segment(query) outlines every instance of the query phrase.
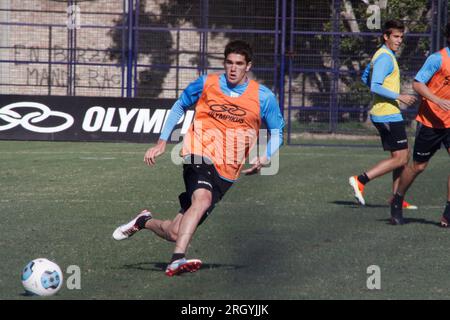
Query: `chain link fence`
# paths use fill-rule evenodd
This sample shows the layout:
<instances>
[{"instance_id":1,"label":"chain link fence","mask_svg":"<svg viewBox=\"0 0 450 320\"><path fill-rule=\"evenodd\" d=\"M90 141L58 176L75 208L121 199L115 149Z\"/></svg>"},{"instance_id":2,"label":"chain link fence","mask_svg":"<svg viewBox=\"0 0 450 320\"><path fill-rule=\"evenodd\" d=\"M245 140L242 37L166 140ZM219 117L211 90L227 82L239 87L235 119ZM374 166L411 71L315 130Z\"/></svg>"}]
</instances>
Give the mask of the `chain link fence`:
<instances>
[{"instance_id":1,"label":"chain link fence","mask_svg":"<svg viewBox=\"0 0 450 320\"><path fill-rule=\"evenodd\" d=\"M361 75L377 49L382 45L381 30L382 24L389 19L402 19L406 26L405 41L397 56L401 73L402 93L413 94L412 83L415 75L429 54L443 45L442 36L437 39L436 34L442 30L446 13L444 1L431 1L427 0L415 1L353 1L335 0L313 2L306 8L295 1L291 1L291 20L288 69L288 133L288 142L292 144L301 143L338 144L360 144L362 140L367 144L379 144L377 133L368 117L372 98L368 88L361 81ZM418 104L408 107L402 106L402 111L407 122L410 135L414 133L414 120Z\"/></svg>"},{"instance_id":2,"label":"chain link fence","mask_svg":"<svg viewBox=\"0 0 450 320\"><path fill-rule=\"evenodd\" d=\"M363 139L374 140L376 133L367 119L371 96L360 80L361 73L380 44L380 28L382 23L391 18L403 19L407 27L405 44L398 56L402 77L402 91L412 93L411 84L415 74L429 53L443 46L442 28L448 16L448 3L443 0L351 0L257 0L197 0L193 1L177 0L1 0L0 5L0 94L11 94L177 98L185 87L200 75L222 70L224 45L229 41L237 38L247 40L254 48L255 58L251 76L273 90L277 95L287 123L287 140L289 144L306 143L333 144ZM412 131L417 105L403 110Z\"/></svg>"}]
</instances>

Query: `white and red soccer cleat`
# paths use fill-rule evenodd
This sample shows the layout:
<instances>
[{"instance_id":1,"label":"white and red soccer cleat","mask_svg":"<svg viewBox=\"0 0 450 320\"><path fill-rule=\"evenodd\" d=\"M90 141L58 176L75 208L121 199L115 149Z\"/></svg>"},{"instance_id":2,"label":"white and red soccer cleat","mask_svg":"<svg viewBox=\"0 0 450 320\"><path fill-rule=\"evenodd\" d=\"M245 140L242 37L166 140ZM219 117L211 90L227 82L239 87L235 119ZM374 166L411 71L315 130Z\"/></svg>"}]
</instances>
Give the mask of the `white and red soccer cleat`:
<instances>
[{"instance_id":1,"label":"white and red soccer cleat","mask_svg":"<svg viewBox=\"0 0 450 320\"><path fill-rule=\"evenodd\" d=\"M115 229L115 230L112 235L115 240L123 240L128 238L132 236L141 229L137 224L137 220L142 217L146 218L147 220L152 218L151 212L147 210L143 210L143 211L136 216L136 217L126 224L124 224Z\"/></svg>"}]
</instances>

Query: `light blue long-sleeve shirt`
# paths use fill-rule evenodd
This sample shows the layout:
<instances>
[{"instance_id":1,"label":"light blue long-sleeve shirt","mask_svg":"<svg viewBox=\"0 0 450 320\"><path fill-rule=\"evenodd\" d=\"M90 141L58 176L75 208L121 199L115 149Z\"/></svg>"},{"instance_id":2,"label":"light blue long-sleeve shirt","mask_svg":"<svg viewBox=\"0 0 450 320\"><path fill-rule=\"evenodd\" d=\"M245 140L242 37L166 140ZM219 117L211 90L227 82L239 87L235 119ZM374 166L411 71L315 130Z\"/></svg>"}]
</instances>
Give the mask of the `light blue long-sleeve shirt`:
<instances>
[{"instance_id":1,"label":"light blue long-sleeve shirt","mask_svg":"<svg viewBox=\"0 0 450 320\"><path fill-rule=\"evenodd\" d=\"M395 100L398 98L399 94L383 87L384 80L388 76L394 71L394 64L390 55L386 53L381 53L373 62L373 68L370 62L365 69L361 78L364 84L365 84L369 87L371 92L380 96L388 99ZM371 120L374 122L391 122L402 121L403 119L402 114L396 114L392 115L382 116L377 116L371 115ZM384 45L383 44L383 48L390 51L395 57L395 53Z\"/></svg>"},{"instance_id":2,"label":"light blue long-sleeve shirt","mask_svg":"<svg viewBox=\"0 0 450 320\"><path fill-rule=\"evenodd\" d=\"M415 80L422 83L427 84L438 70L441 68L442 62L442 56L440 52L435 52L427 58L424 64L415 77ZM448 46L446 49L449 55L450 55L450 50Z\"/></svg>"},{"instance_id":3,"label":"light blue long-sleeve shirt","mask_svg":"<svg viewBox=\"0 0 450 320\"><path fill-rule=\"evenodd\" d=\"M382 85L384 81L384 79L392 73L394 69L394 64L390 55L386 53L381 53L373 63L373 68L371 67L371 63L368 64L362 76L362 80L366 85L370 87L371 92L386 98L394 100L398 98L399 94L383 87ZM395 57L395 53L384 45L383 44L383 48L390 51Z\"/></svg>"}]
</instances>

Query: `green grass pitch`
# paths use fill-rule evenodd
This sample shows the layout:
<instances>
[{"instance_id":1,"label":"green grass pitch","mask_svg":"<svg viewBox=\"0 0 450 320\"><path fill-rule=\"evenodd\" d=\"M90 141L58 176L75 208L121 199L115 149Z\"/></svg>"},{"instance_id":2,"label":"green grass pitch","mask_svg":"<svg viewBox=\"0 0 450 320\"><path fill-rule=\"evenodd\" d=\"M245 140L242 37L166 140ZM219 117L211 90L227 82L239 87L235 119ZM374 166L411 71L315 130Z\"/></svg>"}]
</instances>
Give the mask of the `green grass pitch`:
<instances>
[{"instance_id":1,"label":"green grass pitch","mask_svg":"<svg viewBox=\"0 0 450 320\"><path fill-rule=\"evenodd\" d=\"M44 257L59 263L66 279L70 275L65 272L69 265L78 265L81 270L81 290L70 290L64 285L60 292L50 299L374 299L446 299L450 297L450 260L447 255L450 241L450 231L437 227L446 199L446 179L448 172L448 155L442 150L433 158L428 168L410 189L407 199L419 206L419 210L404 212L410 223L402 227L388 225L389 209L387 203L391 189L391 176L385 176L368 184L366 188L367 207L356 206L347 182L350 175L360 173L387 155L380 148L296 147L283 146L280 152L280 169L278 175L242 177L230 190L195 235L188 252L189 257L203 259L204 265L199 272L170 278L163 273L174 246L144 229L129 240L117 242L111 236L115 227L127 221L143 208L149 208L157 218L172 218L178 209L177 197L183 188L181 168L170 161L170 150L159 159L155 168L144 166L143 155L149 145L118 143L78 143L1 141L0 146L0 247L1 253L0 276L0 299L43 299L24 296L20 278L22 268L33 258ZM381 273L381 290L369 290L366 285L368 277L367 268L372 265L380 266Z\"/></svg>"}]
</instances>

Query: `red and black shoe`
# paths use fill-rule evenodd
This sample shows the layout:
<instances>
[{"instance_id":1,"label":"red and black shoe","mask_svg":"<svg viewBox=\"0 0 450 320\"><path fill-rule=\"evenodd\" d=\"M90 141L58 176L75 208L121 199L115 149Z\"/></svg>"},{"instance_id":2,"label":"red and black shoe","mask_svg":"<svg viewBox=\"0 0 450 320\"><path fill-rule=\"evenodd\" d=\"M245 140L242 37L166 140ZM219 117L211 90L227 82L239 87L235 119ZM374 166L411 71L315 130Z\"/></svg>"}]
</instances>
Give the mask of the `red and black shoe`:
<instances>
[{"instance_id":1,"label":"red and black shoe","mask_svg":"<svg viewBox=\"0 0 450 320\"><path fill-rule=\"evenodd\" d=\"M405 221L403 217L402 207L403 206L399 205L396 206L393 201L390 206L391 215L390 222L393 225L401 225L405 224Z\"/></svg>"},{"instance_id":2,"label":"red and black shoe","mask_svg":"<svg viewBox=\"0 0 450 320\"><path fill-rule=\"evenodd\" d=\"M177 275L188 272L192 273L197 271L201 268L202 262L201 260L197 259L191 259L181 258L183 259L176 260L169 264L166 269L164 273L168 276L172 276Z\"/></svg>"}]
</instances>

